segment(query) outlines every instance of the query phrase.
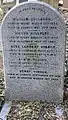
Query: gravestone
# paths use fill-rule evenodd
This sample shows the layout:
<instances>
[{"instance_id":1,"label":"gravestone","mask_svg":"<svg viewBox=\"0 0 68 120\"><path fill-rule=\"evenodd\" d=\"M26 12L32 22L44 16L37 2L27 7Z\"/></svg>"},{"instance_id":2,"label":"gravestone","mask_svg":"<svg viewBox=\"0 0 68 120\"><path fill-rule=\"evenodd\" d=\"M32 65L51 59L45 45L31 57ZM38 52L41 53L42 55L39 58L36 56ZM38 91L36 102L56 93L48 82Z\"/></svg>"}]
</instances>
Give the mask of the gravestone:
<instances>
[{"instance_id":1,"label":"gravestone","mask_svg":"<svg viewBox=\"0 0 68 120\"><path fill-rule=\"evenodd\" d=\"M45 100L57 103L59 103L63 101L63 89L64 69L64 64L65 44L65 27L64 22L59 13L49 5L45 3L33 1L34 2L25 2L13 8L8 13L5 17L2 23L2 29L1 27L2 35L3 52L4 56L4 76L6 84L5 87L5 98L9 100L40 100L44 101Z\"/></svg>"},{"instance_id":2,"label":"gravestone","mask_svg":"<svg viewBox=\"0 0 68 120\"><path fill-rule=\"evenodd\" d=\"M29 0L19 0L19 3L25 2Z\"/></svg>"},{"instance_id":3,"label":"gravestone","mask_svg":"<svg viewBox=\"0 0 68 120\"><path fill-rule=\"evenodd\" d=\"M65 57L68 65L68 20L66 20L66 32L65 36L66 46L66 57Z\"/></svg>"}]
</instances>

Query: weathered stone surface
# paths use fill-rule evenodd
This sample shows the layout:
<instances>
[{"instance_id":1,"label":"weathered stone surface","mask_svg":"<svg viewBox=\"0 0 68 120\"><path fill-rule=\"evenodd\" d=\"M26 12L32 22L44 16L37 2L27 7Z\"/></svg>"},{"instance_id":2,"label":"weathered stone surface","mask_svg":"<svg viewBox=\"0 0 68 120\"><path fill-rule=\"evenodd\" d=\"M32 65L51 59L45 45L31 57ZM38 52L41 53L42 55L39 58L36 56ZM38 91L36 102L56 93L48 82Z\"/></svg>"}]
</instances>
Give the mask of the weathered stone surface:
<instances>
[{"instance_id":1,"label":"weathered stone surface","mask_svg":"<svg viewBox=\"0 0 68 120\"><path fill-rule=\"evenodd\" d=\"M11 100L17 99L18 100L45 100L53 102L59 103L63 101L63 83L64 69L64 65L65 37L65 29L64 31L65 26L63 21L59 13L50 6L44 3L38 2L27 2L25 3L20 4L22 5L17 6L10 11L6 16L3 21L2 26L2 41L3 45L4 61L4 66L6 86L6 91L5 93L6 99Z\"/></svg>"}]
</instances>

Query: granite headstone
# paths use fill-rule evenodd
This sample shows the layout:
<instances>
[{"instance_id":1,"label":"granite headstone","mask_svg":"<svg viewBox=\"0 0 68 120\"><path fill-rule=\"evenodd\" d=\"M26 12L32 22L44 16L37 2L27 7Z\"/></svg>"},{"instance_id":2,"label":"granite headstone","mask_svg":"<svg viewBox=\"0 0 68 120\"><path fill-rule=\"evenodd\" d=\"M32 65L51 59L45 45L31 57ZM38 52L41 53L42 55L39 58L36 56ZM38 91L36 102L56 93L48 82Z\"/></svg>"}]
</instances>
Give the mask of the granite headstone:
<instances>
[{"instance_id":1,"label":"granite headstone","mask_svg":"<svg viewBox=\"0 0 68 120\"><path fill-rule=\"evenodd\" d=\"M25 2L21 4L17 6L16 6L9 11L5 17L2 23L2 29L1 27L2 33L2 38L4 59L4 76L6 84L5 89L5 95L6 99L11 100L40 100L44 101L45 100L57 103L59 103L63 101L63 89L64 69L64 64L65 44L65 27L64 22L60 14L48 4L41 2Z\"/></svg>"}]
</instances>

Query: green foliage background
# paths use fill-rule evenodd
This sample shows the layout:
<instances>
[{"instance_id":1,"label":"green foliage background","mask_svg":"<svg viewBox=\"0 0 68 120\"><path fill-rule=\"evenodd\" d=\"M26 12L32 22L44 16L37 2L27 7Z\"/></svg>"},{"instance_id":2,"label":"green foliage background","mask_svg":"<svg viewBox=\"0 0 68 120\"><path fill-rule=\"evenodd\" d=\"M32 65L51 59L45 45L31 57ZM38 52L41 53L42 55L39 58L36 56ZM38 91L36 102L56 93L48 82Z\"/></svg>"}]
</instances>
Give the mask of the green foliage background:
<instances>
[{"instance_id":1,"label":"green foliage background","mask_svg":"<svg viewBox=\"0 0 68 120\"><path fill-rule=\"evenodd\" d=\"M51 5L56 8L58 7L58 1L60 0L39 0L45 2Z\"/></svg>"},{"instance_id":2,"label":"green foliage background","mask_svg":"<svg viewBox=\"0 0 68 120\"><path fill-rule=\"evenodd\" d=\"M3 18L3 11L0 7L0 24Z\"/></svg>"}]
</instances>

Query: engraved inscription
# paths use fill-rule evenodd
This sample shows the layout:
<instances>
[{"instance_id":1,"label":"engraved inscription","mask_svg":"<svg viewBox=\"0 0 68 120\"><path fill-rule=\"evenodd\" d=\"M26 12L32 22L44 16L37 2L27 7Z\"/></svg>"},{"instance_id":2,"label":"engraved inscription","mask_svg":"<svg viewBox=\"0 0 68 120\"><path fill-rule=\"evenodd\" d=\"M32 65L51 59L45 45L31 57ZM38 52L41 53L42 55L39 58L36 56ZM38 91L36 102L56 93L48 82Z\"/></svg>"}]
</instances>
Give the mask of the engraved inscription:
<instances>
[{"instance_id":1,"label":"engraved inscription","mask_svg":"<svg viewBox=\"0 0 68 120\"><path fill-rule=\"evenodd\" d=\"M40 15L36 16L34 15L30 17L20 17L18 18L14 17L12 18L12 22L10 21L9 20L7 26L8 30L12 30L13 32L13 34L9 34L11 35L7 36L7 40L9 40L9 59L9 67L11 67L11 69L15 69L16 68L20 69L22 67L26 68L28 71L30 68L32 72L33 70L33 73L30 72L30 74L19 74L19 72L17 77L15 77L17 75L14 75L15 80L16 79L18 78L21 79L29 79L52 80L58 80L58 77L55 77L52 72L53 77L51 78L48 72L51 70L53 73L55 69L59 69L60 66L56 60L60 51L59 51L57 46L56 48L58 38L59 38L58 34L55 34L58 29L58 21L55 20L55 18L52 22L52 18L48 16L43 16L43 17ZM35 69L41 69L45 68L46 69L46 73L44 72L46 74L37 74L39 73L34 74L34 68ZM39 6L38 9L34 7L33 8L31 7L30 9L31 11L40 12L42 11L43 13L43 8L42 10ZM24 11L24 7L23 10L25 13L28 8L27 6ZM10 78L14 78L13 77L10 76ZM54 33L53 31L54 29Z\"/></svg>"}]
</instances>

